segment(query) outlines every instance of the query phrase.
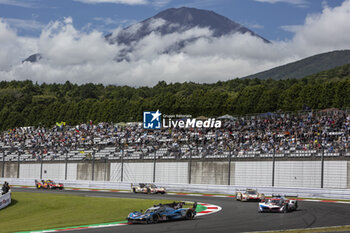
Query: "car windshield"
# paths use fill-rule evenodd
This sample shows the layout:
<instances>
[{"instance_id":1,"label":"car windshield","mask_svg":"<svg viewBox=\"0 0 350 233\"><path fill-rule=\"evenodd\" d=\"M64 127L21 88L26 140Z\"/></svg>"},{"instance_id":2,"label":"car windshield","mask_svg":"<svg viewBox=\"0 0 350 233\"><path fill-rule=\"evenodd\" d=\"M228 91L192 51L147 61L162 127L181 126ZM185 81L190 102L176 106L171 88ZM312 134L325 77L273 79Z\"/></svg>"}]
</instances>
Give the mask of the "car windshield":
<instances>
[{"instance_id":1,"label":"car windshield","mask_svg":"<svg viewBox=\"0 0 350 233\"><path fill-rule=\"evenodd\" d=\"M147 209L145 213L146 214L154 213L157 209L153 208L149 208L151 209Z\"/></svg>"},{"instance_id":2,"label":"car windshield","mask_svg":"<svg viewBox=\"0 0 350 233\"><path fill-rule=\"evenodd\" d=\"M280 205L281 202L283 202L279 199L271 199L270 202L271 204L276 205Z\"/></svg>"},{"instance_id":3,"label":"car windshield","mask_svg":"<svg viewBox=\"0 0 350 233\"><path fill-rule=\"evenodd\" d=\"M250 190L246 192L251 195L256 195L256 191L254 190Z\"/></svg>"}]
</instances>

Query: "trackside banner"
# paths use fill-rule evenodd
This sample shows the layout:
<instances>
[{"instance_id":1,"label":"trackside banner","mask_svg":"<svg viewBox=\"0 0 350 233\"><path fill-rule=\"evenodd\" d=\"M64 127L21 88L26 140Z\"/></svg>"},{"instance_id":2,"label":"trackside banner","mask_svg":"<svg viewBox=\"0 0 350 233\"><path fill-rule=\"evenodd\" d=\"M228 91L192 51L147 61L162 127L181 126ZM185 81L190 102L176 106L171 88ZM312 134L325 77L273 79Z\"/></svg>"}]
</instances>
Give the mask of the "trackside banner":
<instances>
[{"instance_id":1,"label":"trackside banner","mask_svg":"<svg viewBox=\"0 0 350 233\"><path fill-rule=\"evenodd\" d=\"M11 191L9 191L9 192L3 195L0 195L0 210L6 207L11 204Z\"/></svg>"}]
</instances>

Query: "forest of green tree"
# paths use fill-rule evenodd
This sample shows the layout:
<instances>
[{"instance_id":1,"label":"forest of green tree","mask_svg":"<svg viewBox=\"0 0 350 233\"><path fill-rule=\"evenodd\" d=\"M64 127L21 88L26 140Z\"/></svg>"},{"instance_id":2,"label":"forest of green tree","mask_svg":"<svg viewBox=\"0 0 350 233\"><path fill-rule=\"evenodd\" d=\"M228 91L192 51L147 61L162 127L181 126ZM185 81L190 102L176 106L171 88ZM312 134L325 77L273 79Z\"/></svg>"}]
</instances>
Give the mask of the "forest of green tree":
<instances>
[{"instance_id":1,"label":"forest of green tree","mask_svg":"<svg viewBox=\"0 0 350 233\"><path fill-rule=\"evenodd\" d=\"M135 87L95 84L89 83L81 85L73 84L68 81L63 84L38 84L31 81L0 81L0 131L20 126L51 126L58 122L64 121L68 124L73 125L91 120L95 122L116 122L142 121L142 111L150 111L159 109L163 114L183 114L195 116L203 115L209 117L214 117L226 114L235 115L242 115L269 112L284 111L298 111L306 108L317 109L350 107L350 64L301 79L275 80L243 79L233 79L225 82L221 81L211 84L200 84L189 82L168 84L163 81L152 87Z\"/></svg>"}]
</instances>

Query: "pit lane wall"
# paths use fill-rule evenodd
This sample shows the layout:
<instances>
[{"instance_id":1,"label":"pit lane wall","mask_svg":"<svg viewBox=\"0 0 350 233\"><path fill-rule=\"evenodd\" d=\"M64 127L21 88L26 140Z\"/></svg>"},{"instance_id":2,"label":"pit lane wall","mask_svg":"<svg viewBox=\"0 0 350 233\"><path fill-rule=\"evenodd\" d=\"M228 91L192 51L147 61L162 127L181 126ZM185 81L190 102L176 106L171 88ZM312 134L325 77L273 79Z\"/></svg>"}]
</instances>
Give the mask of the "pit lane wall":
<instances>
[{"instance_id":1,"label":"pit lane wall","mask_svg":"<svg viewBox=\"0 0 350 233\"><path fill-rule=\"evenodd\" d=\"M0 210L6 207L11 204L11 191L9 191L9 192L3 195L0 195Z\"/></svg>"},{"instance_id":2,"label":"pit lane wall","mask_svg":"<svg viewBox=\"0 0 350 233\"><path fill-rule=\"evenodd\" d=\"M48 179L68 181L80 180L91 181L100 181L123 182L135 183L140 182L151 182L169 184L227 185L234 186L267 187L272 187L321 188L323 183L323 188L350 189L350 160L325 160L323 168L323 180L322 177L322 166L321 161L311 160L284 160L282 161L276 161L274 170L272 161L231 161L231 164L227 161L183 161L178 162L162 161L153 162L147 161L125 161L124 163L103 161L67 162L69 163L46 161L44 163L24 162L19 163L15 162L7 162L0 166L0 177L23 179L28 178L33 179Z\"/></svg>"}]
</instances>

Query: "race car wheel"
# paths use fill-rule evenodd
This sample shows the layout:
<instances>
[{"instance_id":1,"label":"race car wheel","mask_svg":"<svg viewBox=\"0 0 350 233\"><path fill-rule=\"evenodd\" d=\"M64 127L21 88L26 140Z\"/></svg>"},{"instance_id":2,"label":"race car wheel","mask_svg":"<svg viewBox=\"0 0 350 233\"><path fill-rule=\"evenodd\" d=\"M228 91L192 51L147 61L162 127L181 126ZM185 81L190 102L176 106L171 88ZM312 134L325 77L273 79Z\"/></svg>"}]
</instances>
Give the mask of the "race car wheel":
<instances>
[{"instance_id":1,"label":"race car wheel","mask_svg":"<svg viewBox=\"0 0 350 233\"><path fill-rule=\"evenodd\" d=\"M187 220L192 220L193 218L193 214L192 210L188 210L186 213L185 218Z\"/></svg>"},{"instance_id":2,"label":"race car wheel","mask_svg":"<svg viewBox=\"0 0 350 233\"><path fill-rule=\"evenodd\" d=\"M287 213L288 211L288 209L289 207L287 203L284 207L283 212L283 213Z\"/></svg>"},{"instance_id":3,"label":"race car wheel","mask_svg":"<svg viewBox=\"0 0 350 233\"><path fill-rule=\"evenodd\" d=\"M147 194L150 194L151 192L151 191L148 187L147 189Z\"/></svg>"},{"instance_id":4,"label":"race car wheel","mask_svg":"<svg viewBox=\"0 0 350 233\"><path fill-rule=\"evenodd\" d=\"M237 202L238 201L242 201L242 195L241 194L237 194L236 197Z\"/></svg>"},{"instance_id":5,"label":"race car wheel","mask_svg":"<svg viewBox=\"0 0 350 233\"><path fill-rule=\"evenodd\" d=\"M159 216L157 215L153 215L152 219L152 223L156 224L157 222L158 224Z\"/></svg>"},{"instance_id":6,"label":"race car wheel","mask_svg":"<svg viewBox=\"0 0 350 233\"><path fill-rule=\"evenodd\" d=\"M136 189L134 187L133 189L133 193L136 193Z\"/></svg>"}]
</instances>

